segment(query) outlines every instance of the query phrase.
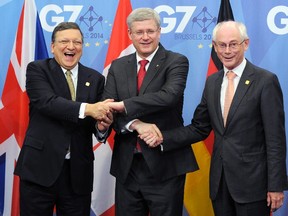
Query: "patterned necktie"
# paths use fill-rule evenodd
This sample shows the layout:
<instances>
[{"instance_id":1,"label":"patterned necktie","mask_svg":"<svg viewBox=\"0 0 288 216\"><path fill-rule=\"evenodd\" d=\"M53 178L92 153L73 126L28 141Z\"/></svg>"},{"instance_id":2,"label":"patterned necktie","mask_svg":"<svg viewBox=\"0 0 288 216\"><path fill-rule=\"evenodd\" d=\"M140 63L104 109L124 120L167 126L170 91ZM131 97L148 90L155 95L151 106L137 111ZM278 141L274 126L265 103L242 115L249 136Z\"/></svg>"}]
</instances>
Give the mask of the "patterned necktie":
<instances>
[{"instance_id":1,"label":"patterned necktie","mask_svg":"<svg viewBox=\"0 0 288 216\"><path fill-rule=\"evenodd\" d=\"M72 78L72 74L70 70L68 70L65 72L67 81L69 88L72 100L75 101L76 99L75 89L74 84Z\"/></svg>"},{"instance_id":2,"label":"patterned necktie","mask_svg":"<svg viewBox=\"0 0 288 216\"><path fill-rule=\"evenodd\" d=\"M146 70L145 68L146 64L150 61L146 60L141 60L139 61L140 65L140 68L138 72L138 76L137 89L139 93L139 91L141 86L144 78L146 74Z\"/></svg>"},{"instance_id":3,"label":"patterned necktie","mask_svg":"<svg viewBox=\"0 0 288 216\"><path fill-rule=\"evenodd\" d=\"M223 118L224 122L224 126L226 126L226 123L228 114L231 104L234 94L234 79L237 75L232 71L228 71L226 75L228 80L228 83L225 95L224 106Z\"/></svg>"}]
</instances>

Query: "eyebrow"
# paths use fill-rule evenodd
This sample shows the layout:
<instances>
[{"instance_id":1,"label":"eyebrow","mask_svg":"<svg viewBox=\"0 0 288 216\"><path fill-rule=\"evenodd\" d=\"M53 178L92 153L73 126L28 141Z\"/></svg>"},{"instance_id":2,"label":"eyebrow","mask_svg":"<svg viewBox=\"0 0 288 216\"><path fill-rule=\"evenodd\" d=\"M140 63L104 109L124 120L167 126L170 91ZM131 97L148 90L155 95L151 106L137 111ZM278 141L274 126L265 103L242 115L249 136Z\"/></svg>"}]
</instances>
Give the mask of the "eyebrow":
<instances>
[{"instance_id":1,"label":"eyebrow","mask_svg":"<svg viewBox=\"0 0 288 216\"><path fill-rule=\"evenodd\" d=\"M233 40L227 43L234 43L234 42L238 43L238 40ZM224 43L226 42L220 41L218 42L223 43Z\"/></svg>"}]
</instances>

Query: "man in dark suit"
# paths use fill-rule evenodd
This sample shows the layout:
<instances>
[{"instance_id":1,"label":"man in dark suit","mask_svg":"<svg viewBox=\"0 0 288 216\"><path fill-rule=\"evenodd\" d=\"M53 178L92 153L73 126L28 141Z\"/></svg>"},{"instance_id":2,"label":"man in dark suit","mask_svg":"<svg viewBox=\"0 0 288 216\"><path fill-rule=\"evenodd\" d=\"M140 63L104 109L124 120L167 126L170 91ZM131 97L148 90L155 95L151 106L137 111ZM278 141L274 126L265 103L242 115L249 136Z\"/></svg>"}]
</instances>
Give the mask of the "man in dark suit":
<instances>
[{"instance_id":1,"label":"man in dark suit","mask_svg":"<svg viewBox=\"0 0 288 216\"><path fill-rule=\"evenodd\" d=\"M52 34L51 52L55 54L53 58L28 63L26 77L26 89L30 100L29 109L29 115L30 119L23 146L20 153L15 170L15 174L20 176L20 216L52 216L55 205L57 215L82 216L90 216L91 193L93 186L93 162L94 158L92 142L92 134L97 134L100 140L105 142L106 136L100 131L105 131L110 125L113 119L107 103L112 101L97 102L101 99L103 91L105 79L100 73L79 63L82 53L83 35L77 23L65 22L57 25ZM70 91L65 75L65 71L70 71L72 75L72 87Z\"/></svg>"},{"instance_id":2,"label":"man in dark suit","mask_svg":"<svg viewBox=\"0 0 288 216\"><path fill-rule=\"evenodd\" d=\"M286 141L282 90L275 74L254 65L244 58L244 53L248 48L249 40L245 26L241 22L228 21L217 24L213 32L213 44L219 58L224 65L224 69L208 77L200 104L196 108L193 119L190 125L161 133L163 137L163 151L169 151L205 139L213 128L215 136L210 170L210 196L212 200L215 216L269 216L271 211L278 209L283 203L284 195L283 191L287 188L286 161ZM229 85L228 77L230 73L235 75L231 82L235 87L233 91L234 97L228 113L227 121L223 116L226 108L225 102L227 96L225 92ZM154 145L155 140L146 140L143 136L150 146Z\"/></svg>"},{"instance_id":3,"label":"man in dark suit","mask_svg":"<svg viewBox=\"0 0 288 216\"><path fill-rule=\"evenodd\" d=\"M149 8L137 8L127 17L128 34L136 49L136 53L114 60L111 65L104 90L103 97L113 99L118 102L113 102L109 106L118 112L114 117L114 128L116 132L111 167L111 174L116 177L116 196L115 200L117 216L147 216L150 212L151 216L163 215L168 216L182 216L185 173L197 170L198 168L191 146L183 146L163 153L160 145L152 149L141 140L137 139L138 134L149 131L153 134L159 133L154 126L158 126L162 131L183 126L182 112L183 100L183 93L185 88L189 65L188 60L185 56L167 50L159 43L161 31L159 15L153 10ZM139 90L137 90L137 74L141 66L137 63L141 60L148 60L146 67L147 73ZM154 123L152 127L147 128L145 122ZM137 140L140 146L137 145Z\"/></svg>"}]
</instances>

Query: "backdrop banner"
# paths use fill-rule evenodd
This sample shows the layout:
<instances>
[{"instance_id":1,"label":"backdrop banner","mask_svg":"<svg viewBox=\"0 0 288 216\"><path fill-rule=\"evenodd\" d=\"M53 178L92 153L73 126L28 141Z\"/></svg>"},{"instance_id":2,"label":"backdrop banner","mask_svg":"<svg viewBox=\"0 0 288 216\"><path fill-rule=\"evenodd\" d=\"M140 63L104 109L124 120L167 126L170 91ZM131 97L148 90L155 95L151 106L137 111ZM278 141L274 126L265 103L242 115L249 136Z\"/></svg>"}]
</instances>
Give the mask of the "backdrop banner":
<instances>
[{"instance_id":1,"label":"backdrop banner","mask_svg":"<svg viewBox=\"0 0 288 216\"><path fill-rule=\"evenodd\" d=\"M176 1L160 0L110 0L106 1L98 0L48 0L44 1L36 0L0 0L0 135L0 216L19 216L19 179L12 174L22 145L28 121L28 102L25 87L25 75L28 62L48 56L52 57L50 49L52 31L57 24L63 21L70 21L78 23L84 35L83 55L80 63L93 68L106 75L110 64L113 59L134 51L131 41L127 38L126 16L132 10L139 7L150 7L159 12L161 19L161 42L165 48L186 55L189 60L189 73L185 90L183 116L185 125L190 123L194 110L200 101L206 78L211 55L212 43L212 31L217 22L221 0L180 0ZM235 20L246 24L251 43L246 53L246 58L253 63L277 74L284 94L284 104L286 113L288 113L288 64L286 52L288 53L288 0L275 0L271 1L255 0L230 0L231 7ZM183 216L214 216L209 195L208 183L211 153L211 148L203 142L192 144L201 170L187 175L183 211ZM113 142L111 137L106 144L94 143L95 163L94 190L92 194L91 216L114 216L114 189L115 179L109 173ZM284 206L273 214L275 216L288 216L288 193L285 193ZM286 133L288 127L286 120Z\"/></svg>"}]
</instances>

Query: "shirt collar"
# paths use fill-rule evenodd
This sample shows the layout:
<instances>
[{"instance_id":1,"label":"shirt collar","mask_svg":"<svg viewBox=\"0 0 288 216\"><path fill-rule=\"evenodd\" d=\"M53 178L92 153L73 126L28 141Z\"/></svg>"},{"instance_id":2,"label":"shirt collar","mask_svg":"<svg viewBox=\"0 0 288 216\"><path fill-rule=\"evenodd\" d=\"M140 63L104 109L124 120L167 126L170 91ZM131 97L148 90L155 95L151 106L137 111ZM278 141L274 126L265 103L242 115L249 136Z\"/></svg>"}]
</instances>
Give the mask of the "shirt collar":
<instances>
[{"instance_id":1,"label":"shirt collar","mask_svg":"<svg viewBox=\"0 0 288 216\"><path fill-rule=\"evenodd\" d=\"M77 63L76 66L72 69L70 70L72 74L73 77L77 77L78 75L78 70L79 66ZM67 69L66 69L61 66L61 68L64 74L66 73Z\"/></svg>"},{"instance_id":2,"label":"shirt collar","mask_svg":"<svg viewBox=\"0 0 288 216\"><path fill-rule=\"evenodd\" d=\"M145 59L149 61L149 64L151 62L156 53L159 48L159 46L158 46L153 53L146 58ZM136 51L136 55L137 63L141 60L143 60L138 54Z\"/></svg>"},{"instance_id":3,"label":"shirt collar","mask_svg":"<svg viewBox=\"0 0 288 216\"><path fill-rule=\"evenodd\" d=\"M244 58L242 62L235 68L230 71L232 71L240 78L242 75L246 65L247 61L245 58ZM224 65L224 76L226 76L227 72L231 70L228 70Z\"/></svg>"}]
</instances>

